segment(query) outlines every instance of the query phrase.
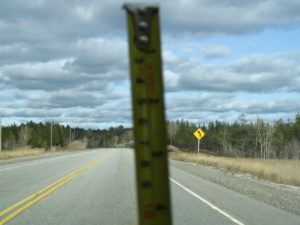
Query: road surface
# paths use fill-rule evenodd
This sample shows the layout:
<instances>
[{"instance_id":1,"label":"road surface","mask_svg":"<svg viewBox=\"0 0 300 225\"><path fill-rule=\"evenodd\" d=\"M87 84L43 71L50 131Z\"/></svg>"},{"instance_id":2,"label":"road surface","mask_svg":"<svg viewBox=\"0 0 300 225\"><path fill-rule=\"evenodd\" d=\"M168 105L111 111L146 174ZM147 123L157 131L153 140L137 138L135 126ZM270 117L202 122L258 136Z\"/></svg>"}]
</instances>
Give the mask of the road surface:
<instances>
[{"instance_id":1,"label":"road surface","mask_svg":"<svg viewBox=\"0 0 300 225\"><path fill-rule=\"evenodd\" d=\"M136 195L133 154L131 149L101 149L91 151L68 153L45 158L41 157L24 160L6 160L0 162L0 224L22 225L27 224L35 225L54 224L65 225L69 224L90 225L96 224L111 225L137 225L136 200ZM300 224L300 217L250 198L235 192L174 167L170 167L170 179L173 210L173 221L175 225L245 224L262 225L266 224L275 225L287 225Z\"/></svg>"}]
</instances>

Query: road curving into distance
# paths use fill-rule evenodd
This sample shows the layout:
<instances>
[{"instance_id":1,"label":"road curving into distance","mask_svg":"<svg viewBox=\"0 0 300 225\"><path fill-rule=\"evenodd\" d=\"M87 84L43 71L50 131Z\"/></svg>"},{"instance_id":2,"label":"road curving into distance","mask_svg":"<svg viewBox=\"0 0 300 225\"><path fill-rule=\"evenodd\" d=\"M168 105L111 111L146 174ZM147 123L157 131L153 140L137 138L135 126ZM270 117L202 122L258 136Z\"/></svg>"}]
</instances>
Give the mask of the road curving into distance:
<instances>
[{"instance_id":1,"label":"road curving into distance","mask_svg":"<svg viewBox=\"0 0 300 225\"><path fill-rule=\"evenodd\" d=\"M92 150L62 153L49 157L33 157L22 160L0 160L0 225L5 224L30 224L34 225L53 224L65 225L70 224L92 224L137 225L136 195L133 153L132 149L100 149ZM280 224L300 225L300 217L253 199L175 167L170 166L170 180L173 211L173 224L177 225L186 224L192 225L201 224L209 225L228 224L268 224L273 225Z\"/></svg>"}]
</instances>

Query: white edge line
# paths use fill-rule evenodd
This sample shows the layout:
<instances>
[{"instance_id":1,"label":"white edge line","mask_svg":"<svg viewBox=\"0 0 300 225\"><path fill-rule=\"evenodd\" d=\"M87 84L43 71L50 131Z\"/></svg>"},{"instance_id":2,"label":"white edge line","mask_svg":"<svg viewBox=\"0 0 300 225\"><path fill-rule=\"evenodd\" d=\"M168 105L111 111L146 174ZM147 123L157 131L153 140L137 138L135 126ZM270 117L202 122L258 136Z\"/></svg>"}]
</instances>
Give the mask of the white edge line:
<instances>
[{"instance_id":1,"label":"white edge line","mask_svg":"<svg viewBox=\"0 0 300 225\"><path fill-rule=\"evenodd\" d=\"M172 178L169 178L171 181L186 191L191 194L198 199L209 206L213 209L217 211L221 214L223 215L235 223L239 225L243 225L245 224L236 219L232 216L222 210L205 199L195 193L189 189Z\"/></svg>"},{"instance_id":2,"label":"white edge line","mask_svg":"<svg viewBox=\"0 0 300 225\"><path fill-rule=\"evenodd\" d=\"M190 190L186 187L175 180L173 178L169 177L170 180L177 185L188 192L201 201L209 206L213 209L217 211L221 214L223 215L235 223L239 225L246 225L240 221L236 219L232 216L222 210L205 199L198 195L192 191ZM131 152L127 150L127 152L134 153L132 152Z\"/></svg>"}]
</instances>

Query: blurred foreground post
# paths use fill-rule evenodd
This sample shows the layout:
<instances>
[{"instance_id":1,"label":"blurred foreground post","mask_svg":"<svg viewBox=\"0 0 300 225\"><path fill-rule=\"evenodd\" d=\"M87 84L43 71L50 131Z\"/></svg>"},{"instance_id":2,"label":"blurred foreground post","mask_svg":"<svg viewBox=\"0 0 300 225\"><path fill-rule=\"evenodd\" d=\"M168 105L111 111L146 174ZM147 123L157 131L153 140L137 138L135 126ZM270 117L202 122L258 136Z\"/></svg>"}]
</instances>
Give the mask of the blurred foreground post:
<instances>
[{"instance_id":1,"label":"blurred foreground post","mask_svg":"<svg viewBox=\"0 0 300 225\"><path fill-rule=\"evenodd\" d=\"M169 186L168 167L166 140L166 130L164 106L162 70L160 41L159 18L159 6L143 4L125 4L124 7L127 13L129 50L130 58L131 81L134 131L135 161L136 167L138 198L138 212L140 225L171 225L171 212Z\"/></svg>"}]
</instances>

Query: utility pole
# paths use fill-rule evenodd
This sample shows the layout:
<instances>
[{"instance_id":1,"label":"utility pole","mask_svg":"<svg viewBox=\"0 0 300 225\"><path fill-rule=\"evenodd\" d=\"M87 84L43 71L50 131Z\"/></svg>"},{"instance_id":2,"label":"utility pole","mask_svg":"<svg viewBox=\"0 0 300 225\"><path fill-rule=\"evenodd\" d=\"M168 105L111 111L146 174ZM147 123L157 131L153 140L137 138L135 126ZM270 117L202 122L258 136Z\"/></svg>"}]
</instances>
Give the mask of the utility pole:
<instances>
[{"instance_id":1,"label":"utility pole","mask_svg":"<svg viewBox=\"0 0 300 225\"><path fill-rule=\"evenodd\" d=\"M52 122L51 124L51 138L50 151L52 151L52 137L53 139L52 130Z\"/></svg>"},{"instance_id":2,"label":"utility pole","mask_svg":"<svg viewBox=\"0 0 300 225\"><path fill-rule=\"evenodd\" d=\"M0 153L2 150L2 115L0 112Z\"/></svg>"},{"instance_id":3,"label":"utility pole","mask_svg":"<svg viewBox=\"0 0 300 225\"><path fill-rule=\"evenodd\" d=\"M71 129L72 129L70 125L69 139L69 145L71 142L72 138Z\"/></svg>"},{"instance_id":4,"label":"utility pole","mask_svg":"<svg viewBox=\"0 0 300 225\"><path fill-rule=\"evenodd\" d=\"M135 158L138 198L137 197L138 206L139 224L143 225L148 224L167 225L171 225L171 210L169 184L168 161L166 149L166 133L164 99L162 71L161 50L160 42L159 9L157 5L139 4L126 4L123 6L126 11L128 24L128 34L131 77L132 105L133 111L135 154Z\"/></svg>"},{"instance_id":5,"label":"utility pole","mask_svg":"<svg viewBox=\"0 0 300 225\"><path fill-rule=\"evenodd\" d=\"M105 133L104 135L104 145L105 149L107 146L106 142Z\"/></svg>"}]
</instances>

